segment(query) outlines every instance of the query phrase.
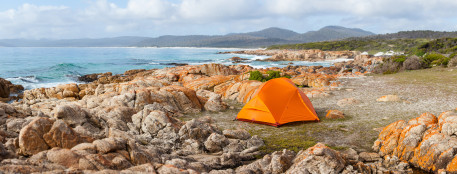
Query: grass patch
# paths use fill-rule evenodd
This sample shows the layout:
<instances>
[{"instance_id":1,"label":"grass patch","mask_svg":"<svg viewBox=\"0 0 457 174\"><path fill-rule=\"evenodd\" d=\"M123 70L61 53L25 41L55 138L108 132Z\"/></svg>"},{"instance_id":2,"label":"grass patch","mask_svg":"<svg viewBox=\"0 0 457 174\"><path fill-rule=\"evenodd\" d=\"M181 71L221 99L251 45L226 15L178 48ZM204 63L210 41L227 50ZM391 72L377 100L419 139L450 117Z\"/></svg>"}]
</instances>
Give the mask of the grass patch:
<instances>
[{"instance_id":1,"label":"grass patch","mask_svg":"<svg viewBox=\"0 0 457 174\"><path fill-rule=\"evenodd\" d=\"M264 135L265 131L270 131L265 129L261 131L256 131L252 130L248 131L253 135L257 135L263 138L265 144L266 145L259 149L263 154L267 154L285 149L291 150L297 152L303 149L306 149L310 147L315 145L316 143L315 139L306 135L307 134L302 131L297 131L295 130L290 132L286 134L282 133L274 133L267 136ZM282 129L280 128L273 128L276 129ZM279 131L274 131L277 132Z\"/></svg>"},{"instance_id":2,"label":"grass patch","mask_svg":"<svg viewBox=\"0 0 457 174\"><path fill-rule=\"evenodd\" d=\"M374 75L383 78L393 78L392 83L399 84L409 84L434 87L435 89L442 90L448 92L454 92L457 87L457 83L455 83L457 80L457 69L450 68L436 67L432 67L434 68L427 69L407 71L395 74L383 75L385 76L378 75Z\"/></svg>"}]
</instances>

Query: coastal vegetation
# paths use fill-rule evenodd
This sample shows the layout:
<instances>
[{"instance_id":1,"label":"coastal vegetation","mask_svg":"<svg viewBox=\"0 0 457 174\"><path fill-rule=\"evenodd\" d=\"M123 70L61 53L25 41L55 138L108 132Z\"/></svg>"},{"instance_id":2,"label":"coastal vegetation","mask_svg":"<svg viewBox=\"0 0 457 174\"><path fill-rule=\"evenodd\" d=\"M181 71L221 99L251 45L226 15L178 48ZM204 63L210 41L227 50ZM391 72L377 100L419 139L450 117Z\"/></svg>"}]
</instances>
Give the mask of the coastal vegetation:
<instances>
[{"instance_id":1,"label":"coastal vegetation","mask_svg":"<svg viewBox=\"0 0 457 174\"><path fill-rule=\"evenodd\" d=\"M377 73L388 74L395 73L406 70L414 70L435 67L433 66L453 67L457 66L457 38L438 38L436 37L449 36L457 36L456 32L442 32L420 31L413 31L409 32L400 32L396 34L390 34L348 39L344 40L307 43L280 45L274 45L267 48L271 50L276 49L298 50L317 49L324 51L346 51L344 50L366 52L372 55L381 52L393 51L401 54L402 55L386 56L384 57L382 63L378 65L374 68L373 72Z\"/></svg>"},{"instance_id":2,"label":"coastal vegetation","mask_svg":"<svg viewBox=\"0 0 457 174\"><path fill-rule=\"evenodd\" d=\"M281 72L279 71L273 71L271 70L266 72L266 76L265 76L259 71L250 71L250 75L249 80L255 80L263 82L265 82L272 79L284 77L288 78L292 78L290 77L292 76L286 75L281 76Z\"/></svg>"},{"instance_id":3,"label":"coastal vegetation","mask_svg":"<svg viewBox=\"0 0 457 174\"><path fill-rule=\"evenodd\" d=\"M306 43L295 44L281 45L274 45L267 48L270 49L291 49L295 50L314 49L319 49L323 51L343 51L347 50L352 51L366 51L371 54L374 54L378 52L384 52L392 50L398 52L414 52L417 47L425 43L427 43L427 39L399 39L395 40L379 39L367 39L365 40L353 40L331 41L318 42Z\"/></svg>"},{"instance_id":4,"label":"coastal vegetation","mask_svg":"<svg viewBox=\"0 0 457 174\"><path fill-rule=\"evenodd\" d=\"M377 35L364 37L350 38L344 40L304 43L280 45L273 45L267 48L270 49L291 49L295 50L314 49L319 49L323 51L342 51L346 50L353 51L365 51L371 54L374 54L378 52L384 52L388 51L403 52L407 54L422 56L425 54L434 52L442 54L454 54L457 50L457 32L446 32L424 31L407 31L405 32L400 32L393 34Z\"/></svg>"}]
</instances>

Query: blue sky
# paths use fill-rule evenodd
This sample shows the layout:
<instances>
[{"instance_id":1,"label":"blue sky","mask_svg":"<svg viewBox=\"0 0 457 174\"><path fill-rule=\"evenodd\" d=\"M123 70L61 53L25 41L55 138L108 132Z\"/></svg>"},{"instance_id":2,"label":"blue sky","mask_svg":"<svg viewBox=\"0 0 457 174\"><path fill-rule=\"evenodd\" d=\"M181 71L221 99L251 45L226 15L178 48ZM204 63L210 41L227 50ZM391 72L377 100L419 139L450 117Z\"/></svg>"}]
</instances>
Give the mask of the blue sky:
<instances>
[{"instance_id":1,"label":"blue sky","mask_svg":"<svg viewBox=\"0 0 457 174\"><path fill-rule=\"evenodd\" d=\"M73 38L94 38L124 36L145 36L154 37L164 35L188 35L192 34L215 35L236 32L244 32L255 31L270 27L277 27L289 29L301 33L321 28L330 25L338 25L351 28L359 28L377 33L389 33L407 30L429 30L452 31L457 30L457 13L454 12L457 7L457 1L453 0L304 0L163 0L43 0L15 0L13 1L0 1L0 39L19 38L30 38L37 39L48 38L52 39Z\"/></svg>"}]
</instances>

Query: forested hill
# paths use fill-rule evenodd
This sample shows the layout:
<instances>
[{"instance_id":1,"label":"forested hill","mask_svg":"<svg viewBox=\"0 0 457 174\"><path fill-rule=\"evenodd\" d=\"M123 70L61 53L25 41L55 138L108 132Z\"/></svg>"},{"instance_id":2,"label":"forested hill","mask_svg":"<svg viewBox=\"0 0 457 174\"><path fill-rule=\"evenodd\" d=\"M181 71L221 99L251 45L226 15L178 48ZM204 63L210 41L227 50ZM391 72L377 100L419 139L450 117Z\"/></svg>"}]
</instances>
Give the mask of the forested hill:
<instances>
[{"instance_id":1,"label":"forested hill","mask_svg":"<svg viewBox=\"0 0 457 174\"><path fill-rule=\"evenodd\" d=\"M244 33L233 33L225 35L207 36L203 35L185 36L164 36L156 38L147 39L139 43L137 46L156 46L163 47L161 46L174 47L182 46L191 47L264 47L276 44L305 43L310 42L334 40L342 39L352 37L357 37L373 35L374 33L355 28L348 28L337 26L328 26L316 31L310 31L302 34L289 30L274 27L265 29L260 31Z\"/></svg>"},{"instance_id":2,"label":"forested hill","mask_svg":"<svg viewBox=\"0 0 457 174\"><path fill-rule=\"evenodd\" d=\"M403 52L414 54L423 54L429 52L435 52L445 54L452 53L457 50L457 32L426 31L403 31L398 33L384 34L362 37L355 37L337 41L329 41L306 43L292 44L274 45L267 48L270 49L318 49L326 51L340 51L344 50L361 51L366 51L372 54L378 52L392 51Z\"/></svg>"},{"instance_id":3,"label":"forested hill","mask_svg":"<svg viewBox=\"0 0 457 174\"><path fill-rule=\"evenodd\" d=\"M346 40L355 40L374 39L433 39L446 38L450 38L457 37L457 32L455 31L453 32L441 31L421 30L417 30L413 31L401 31L396 33L392 33L375 35L368 36L356 38L349 38Z\"/></svg>"},{"instance_id":4,"label":"forested hill","mask_svg":"<svg viewBox=\"0 0 457 174\"><path fill-rule=\"evenodd\" d=\"M7 47L233 47L237 48L246 47L253 48L264 47L276 44L280 44L303 43L321 41L336 40L353 37L359 37L373 35L375 33L356 28L347 28L339 26L327 26L315 31L311 31L304 33L299 33L290 30L273 27L258 31L243 33L232 33L224 35L191 35L179 36L167 35L154 38L148 37L120 37L112 38L90 39L76 39L48 40L44 39L40 40L16 39L0 40L0 46Z\"/></svg>"}]
</instances>

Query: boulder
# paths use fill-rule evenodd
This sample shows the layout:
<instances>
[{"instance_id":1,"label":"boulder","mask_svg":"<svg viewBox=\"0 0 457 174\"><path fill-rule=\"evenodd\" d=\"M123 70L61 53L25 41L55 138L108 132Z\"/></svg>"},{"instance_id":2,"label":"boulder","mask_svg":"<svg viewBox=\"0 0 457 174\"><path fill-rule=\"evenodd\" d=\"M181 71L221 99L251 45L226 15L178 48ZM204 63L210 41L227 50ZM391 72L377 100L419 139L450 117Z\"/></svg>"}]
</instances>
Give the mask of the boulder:
<instances>
[{"instance_id":1,"label":"boulder","mask_svg":"<svg viewBox=\"0 0 457 174\"><path fill-rule=\"evenodd\" d=\"M40 173L46 171L41 167L40 167L32 165L26 165L9 164L5 165L0 165L0 171L6 173Z\"/></svg>"},{"instance_id":2,"label":"boulder","mask_svg":"<svg viewBox=\"0 0 457 174\"><path fill-rule=\"evenodd\" d=\"M54 113L53 117L64 120L65 122L71 126L75 127L82 124L87 122L87 119L88 115L87 111L81 108L80 106L76 105L59 105L54 109Z\"/></svg>"},{"instance_id":3,"label":"boulder","mask_svg":"<svg viewBox=\"0 0 457 174\"><path fill-rule=\"evenodd\" d=\"M192 139L199 141L197 142L202 142L206 141L209 136L213 133L223 134L222 133L216 126L215 126L211 124L213 120L209 117L201 117L203 118L193 119L189 121L184 125L183 125L179 131L179 135L181 139L181 140Z\"/></svg>"},{"instance_id":4,"label":"boulder","mask_svg":"<svg viewBox=\"0 0 457 174\"><path fill-rule=\"evenodd\" d=\"M373 162L380 161L381 159L380 155L377 153L362 152L359 154L359 158L360 156L361 161L366 162Z\"/></svg>"},{"instance_id":5,"label":"boulder","mask_svg":"<svg viewBox=\"0 0 457 174\"><path fill-rule=\"evenodd\" d=\"M206 90L200 90L198 91L197 92L197 96L205 100L204 105L205 110L210 111L217 112L222 111L227 109L228 107L222 100L222 96L219 94Z\"/></svg>"},{"instance_id":6,"label":"boulder","mask_svg":"<svg viewBox=\"0 0 457 174\"><path fill-rule=\"evenodd\" d=\"M383 96L377 99L378 102L398 102L403 100L398 96L396 95L385 95L387 96Z\"/></svg>"},{"instance_id":7,"label":"boulder","mask_svg":"<svg viewBox=\"0 0 457 174\"><path fill-rule=\"evenodd\" d=\"M277 151L270 154L265 155L263 158L255 161L250 164L243 166L237 168L235 173L265 173L278 174L286 172L286 171L293 163L294 158L296 154L295 152L284 149L283 151ZM216 173L216 171L212 172L210 173Z\"/></svg>"},{"instance_id":8,"label":"boulder","mask_svg":"<svg viewBox=\"0 0 457 174\"><path fill-rule=\"evenodd\" d=\"M330 174L339 173L343 171L346 165L346 162L340 154L340 153L327 147L323 144L319 143L314 146L307 149L308 150L303 150L299 152L293 161L293 165L285 172L289 174L296 173L313 173Z\"/></svg>"},{"instance_id":9,"label":"boulder","mask_svg":"<svg viewBox=\"0 0 457 174\"><path fill-rule=\"evenodd\" d=\"M80 89L77 84L73 83L74 84L68 84L60 85L56 87L48 88L38 88L24 91L24 97L23 99L28 102L37 99L48 99L53 98L60 99L64 99L72 101L77 100L83 97L79 97Z\"/></svg>"},{"instance_id":10,"label":"boulder","mask_svg":"<svg viewBox=\"0 0 457 174\"><path fill-rule=\"evenodd\" d=\"M121 150L126 149L126 140L119 138L106 138L101 140L96 140L92 143L94 144L97 150L97 152L101 153L105 153L112 152L117 150Z\"/></svg>"},{"instance_id":11,"label":"boulder","mask_svg":"<svg viewBox=\"0 0 457 174\"><path fill-rule=\"evenodd\" d=\"M88 137L81 136L78 134L62 120L58 120L53 123L53 124L51 128L48 132L43 135L43 138L48 146L51 148L56 147L65 148L69 149L81 143L91 142L94 141L90 138Z\"/></svg>"},{"instance_id":12,"label":"boulder","mask_svg":"<svg viewBox=\"0 0 457 174\"><path fill-rule=\"evenodd\" d=\"M0 98L9 98L10 94L10 89L9 84L12 83L2 78L0 78Z\"/></svg>"},{"instance_id":13,"label":"boulder","mask_svg":"<svg viewBox=\"0 0 457 174\"><path fill-rule=\"evenodd\" d=\"M244 81L236 82L227 89L224 95L224 99L235 100L239 102L247 103L253 96L256 93L257 89L264 83L254 80L246 80Z\"/></svg>"},{"instance_id":14,"label":"boulder","mask_svg":"<svg viewBox=\"0 0 457 174\"><path fill-rule=\"evenodd\" d=\"M145 132L150 133L150 134L155 136L161 130L165 128L168 124L172 125L173 123L177 121L172 120L172 118L168 117L164 112L158 111L152 111L143 119L141 127L142 131Z\"/></svg>"},{"instance_id":15,"label":"boulder","mask_svg":"<svg viewBox=\"0 0 457 174\"><path fill-rule=\"evenodd\" d=\"M49 145L48 145L43 137L44 135L50 131L53 124L53 123L54 122L47 118L37 117L39 118L36 118L31 122L23 128L21 130L19 134L19 142L20 154L27 156L32 155L33 155L42 151L49 149Z\"/></svg>"},{"instance_id":16,"label":"boulder","mask_svg":"<svg viewBox=\"0 0 457 174\"><path fill-rule=\"evenodd\" d=\"M245 130L243 129L241 129L233 130L228 129L223 131L223 135L228 138L237 139L246 140L250 138L251 138L251 134Z\"/></svg>"},{"instance_id":17,"label":"boulder","mask_svg":"<svg viewBox=\"0 0 457 174\"><path fill-rule=\"evenodd\" d=\"M156 173L156 171L154 167L151 163L146 163L148 164L144 164L136 166L131 167L127 169L121 171L121 173L133 173L131 174L138 173Z\"/></svg>"},{"instance_id":18,"label":"boulder","mask_svg":"<svg viewBox=\"0 0 457 174\"><path fill-rule=\"evenodd\" d=\"M302 87L314 87L316 88L328 86L332 83L330 82L336 80L336 76L332 75L319 74L311 73L304 73L304 74L291 78L292 82L294 82L297 86Z\"/></svg>"},{"instance_id":19,"label":"boulder","mask_svg":"<svg viewBox=\"0 0 457 174\"><path fill-rule=\"evenodd\" d=\"M179 120L177 120L174 118L167 116L167 114L161 111L155 110L150 110L155 108L151 105L147 105L143 110L132 116L133 127L135 131L137 131L140 133L147 133L153 136L157 136L161 130L165 130L168 126L174 132L178 131L181 124Z\"/></svg>"},{"instance_id":20,"label":"boulder","mask_svg":"<svg viewBox=\"0 0 457 174\"><path fill-rule=\"evenodd\" d=\"M193 113L200 112L202 108L202 106L197 96L196 92L192 89L191 89L184 87L172 85L173 86L168 86L160 89L162 90L160 91L164 90L172 94L173 98L173 100L177 101L177 104L180 109L181 110L186 113Z\"/></svg>"},{"instance_id":21,"label":"boulder","mask_svg":"<svg viewBox=\"0 0 457 174\"><path fill-rule=\"evenodd\" d=\"M25 126L26 126L27 122L27 120L25 119L18 118L14 118L12 119L8 119L6 123L7 130L11 132L14 132L19 133L21 129ZM1 112L0 115L2 115ZM2 110L1 108L0 110Z\"/></svg>"},{"instance_id":22,"label":"boulder","mask_svg":"<svg viewBox=\"0 0 457 174\"><path fill-rule=\"evenodd\" d=\"M225 146L229 144L229 140L223 135L218 134L216 133L212 133L207 139L204 143L205 147L208 151L212 153L222 151L222 150Z\"/></svg>"},{"instance_id":23,"label":"boulder","mask_svg":"<svg viewBox=\"0 0 457 174\"><path fill-rule=\"evenodd\" d=\"M211 76L209 77L196 79L188 82L183 83L184 87L197 91L200 90L208 90L213 91L212 89L216 88L214 87L216 86L224 83L228 81L233 79L236 76L232 76L214 75L216 76Z\"/></svg>"},{"instance_id":24,"label":"boulder","mask_svg":"<svg viewBox=\"0 0 457 174\"><path fill-rule=\"evenodd\" d=\"M48 160L54 163L64 166L68 168L72 167L76 168L79 167L79 163L81 156L75 153L69 149L54 148L50 150L48 150L46 155Z\"/></svg>"},{"instance_id":25,"label":"boulder","mask_svg":"<svg viewBox=\"0 0 457 174\"><path fill-rule=\"evenodd\" d=\"M19 134L19 142L20 154L26 156L33 155L37 153L54 147L65 148L69 149L76 145L80 143L89 142L93 142L92 138L82 136L77 133L62 120L53 121L47 118L37 117L22 129Z\"/></svg>"},{"instance_id":26,"label":"boulder","mask_svg":"<svg viewBox=\"0 0 457 174\"><path fill-rule=\"evenodd\" d=\"M338 119L345 118L343 112L338 110L329 110L328 112L327 110L326 118L329 119Z\"/></svg>"},{"instance_id":27,"label":"boulder","mask_svg":"<svg viewBox=\"0 0 457 174\"><path fill-rule=\"evenodd\" d=\"M204 64L203 66L202 64L201 71L202 73L208 76L222 75L225 76L238 74L239 72L234 69L230 68L230 67L219 64Z\"/></svg>"}]
</instances>

